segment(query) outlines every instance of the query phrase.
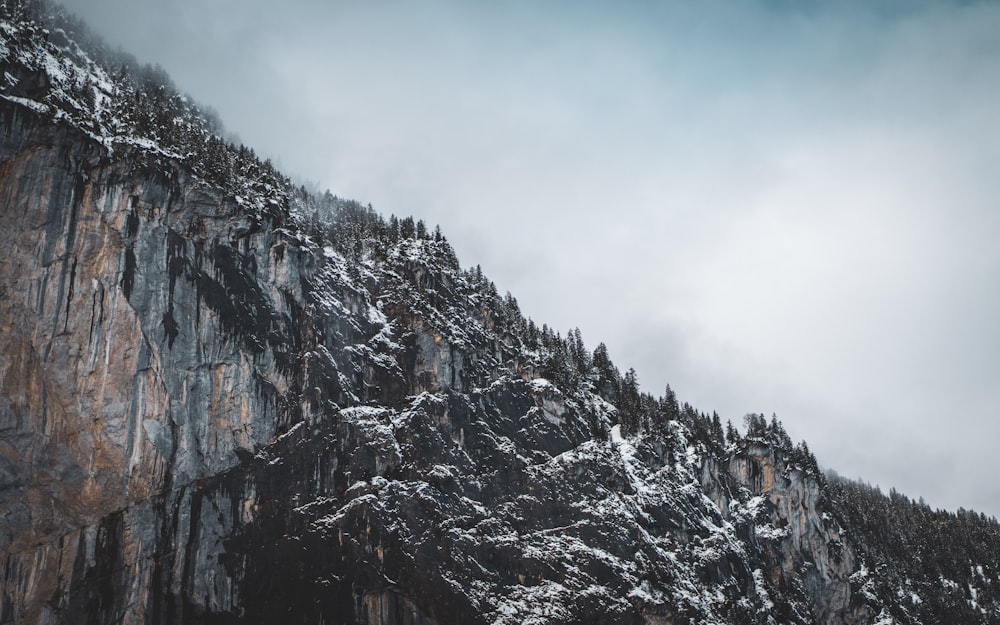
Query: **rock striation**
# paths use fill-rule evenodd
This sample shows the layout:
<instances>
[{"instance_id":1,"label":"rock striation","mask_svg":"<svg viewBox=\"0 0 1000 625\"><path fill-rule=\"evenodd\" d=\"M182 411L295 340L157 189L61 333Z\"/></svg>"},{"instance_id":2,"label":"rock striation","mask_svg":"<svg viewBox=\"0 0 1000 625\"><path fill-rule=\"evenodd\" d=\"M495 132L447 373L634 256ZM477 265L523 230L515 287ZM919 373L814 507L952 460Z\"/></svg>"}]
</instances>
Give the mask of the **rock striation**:
<instances>
[{"instance_id":1,"label":"rock striation","mask_svg":"<svg viewBox=\"0 0 1000 625\"><path fill-rule=\"evenodd\" d=\"M198 161L140 133L113 135L112 104L131 93L88 57L67 31L34 26L5 9L3 61L8 83L0 100L0 512L0 623L326 623L400 625L571 623L889 623L888 595L866 584L864 561L816 463L769 429L726 438L710 433L711 420L686 406L662 419L623 428L634 410L617 370L575 341L535 327L479 271L462 270L445 238L411 221L385 220L352 201L312 197L270 173L216 177L218 158L232 170L236 147ZM52 58L69 62L99 87L90 107L68 108L72 71L53 72ZM981 606L984 623L1000 618L994 603ZM205 135L203 151L218 149L218 137Z\"/></svg>"}]
</instances>

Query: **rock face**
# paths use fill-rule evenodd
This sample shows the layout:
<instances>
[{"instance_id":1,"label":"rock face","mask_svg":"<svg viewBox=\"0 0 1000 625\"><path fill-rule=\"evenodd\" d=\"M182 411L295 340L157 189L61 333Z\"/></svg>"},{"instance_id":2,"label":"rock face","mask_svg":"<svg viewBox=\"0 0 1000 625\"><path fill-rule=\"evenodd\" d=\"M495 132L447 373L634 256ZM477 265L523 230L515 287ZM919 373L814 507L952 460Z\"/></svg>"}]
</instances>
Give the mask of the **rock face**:
<instances>
[{"instance_id":1,"label":"rock face","mask_svg":"<svg viewBox=\"0 0 1000 625\"><path fill-rule=\"evenodd\" d=\"M225 471L274 437L289 412L278 407L290 383L280 363L297 341L288 315L299 273L294 252L275 262L272 247L277 238L209 187L187 179L180 169L160 169L139 155L109 160L101 147L65 127L41 123L34 113L7 104L0 184L4 209L0 221L5 246L2 318L3 456L5 469L3 548L33 558L11 596L26 603L55 589L36 587L41 569L64 573L93 561L105 540L123 540L120 546L141 559L144 547L153 548L152 535L109 537L100 524L112 511L147 514L153 500L178 496L198 479ZM77 537L65 535L68 528L78 528Z\"/></svg>"},{"instance_id":2,"label":"rock face","mask_svg":"<svg viewBox=\"0 0 1000 625\"><path fill-rule=\"evenodd\" d=\"M770 511L756 527L756 534L769 539L764 554L771 567L771 580L779 588L791 585L802 588L816 608L815 616L818 623L850 623L865 622L869 617L866 608L852 590L849 577L858 569L858 563L852 548L845 544L843 528L825 511L824 495L820 483L805 472L783 460L781 449L758 444L749 444L739 453L732 456L729 465L730 475L764 500L764 507Z\"/></svg>"},{"instance_id":3,"label":"rock face","mask_svg":"<svg viewBox=\"0 0 1000 625\"><path fill-rule=\"evenodd\" d=\"M317 220L302 209L317 201L287 187L232 191L171 151L135 140L112 145L99 131L44 108L50 82L8 53L8 75L25 77L0 102L0 440L0 623L336 623L395 625L566 623L873 623L886 600L862 589L862 565L817 470L778 438L713 436L708 418L687 407L621 436L629 397L616 370L578 342L535 327L478 272L460 270L447 241L412 224L387 222L354 204L329 200L335 214Z\"/></svg>"},{"instance_id":4,"label":"rock face","mask_svg":"<svg viewBox=\"0 0 1000 625\"><path fill-rule=\"evenodd\" d=\"M18 622L152 623L279 620L366 623L681 622L716 604L766 614L766 588L793 588L807 615L813 601L823 622L838 622L850 602L851 556L831 565L826 543L837 531L819 518L817 486L806 477L781 478L782 464L767 447L749 447L724 469L687 457L671 465L664 453L688 453L682 440L665 452L637 442L591 440L591 421L609 425L615 409L593 394L569 398L555 386L510 365L520 354L497 335L435 241L408 239L393 245L384 261L354 263L288 229L289 224L255 214L178 166L137 150L110 158L101 145L19 106L6 104L0 185L4 210L0 220L6 250L2 315L4 616ZM764 509L789 530L779 546L755 534L748 505ZM699 470L718 495L718 502L703 501ZM750 555L771 564L751 571ZM800 576L805 559L817 568Z\"/></svg>"}]
</instances>

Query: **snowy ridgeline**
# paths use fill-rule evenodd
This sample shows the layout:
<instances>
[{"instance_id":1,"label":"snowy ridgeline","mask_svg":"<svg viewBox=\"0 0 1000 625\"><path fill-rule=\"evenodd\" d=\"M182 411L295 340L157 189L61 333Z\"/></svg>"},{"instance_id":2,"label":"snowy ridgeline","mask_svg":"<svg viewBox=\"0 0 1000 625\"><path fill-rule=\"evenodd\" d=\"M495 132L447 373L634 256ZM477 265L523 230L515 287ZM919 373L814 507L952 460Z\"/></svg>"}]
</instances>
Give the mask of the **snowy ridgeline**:
<instances>
[{"instance_id":1,"label":"snowy ridgeline","mask_svg":"<svg viewBox=\"0 0 1000 625\"><path fill-rule=\"evenodd\" d=\"M70 124L105 147L109 155L125 153L181 163L206 180L227 190L241 203L258 212L273 210L275 206L287 208L295 190L288 179L280 175L268 161L259 160L251 149L228 140L218 119L176 89L161 68L139 65L131 55L113 51L61 8L42 2L5 2L0 8L0 98L32 110L50 120Z\"/></svg>"}]
</instances>

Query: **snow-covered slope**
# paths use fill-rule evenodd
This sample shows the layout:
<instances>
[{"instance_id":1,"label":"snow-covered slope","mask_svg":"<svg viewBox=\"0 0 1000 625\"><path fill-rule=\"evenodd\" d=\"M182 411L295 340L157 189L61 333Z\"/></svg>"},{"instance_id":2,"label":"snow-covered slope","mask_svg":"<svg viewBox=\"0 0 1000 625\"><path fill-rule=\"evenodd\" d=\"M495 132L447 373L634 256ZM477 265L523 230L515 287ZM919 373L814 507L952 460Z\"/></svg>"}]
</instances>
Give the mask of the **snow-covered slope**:
<instances>
[{"instance_id":1,"label":"snow-covered slope","mask_svg":"<svg viewBox=\"0 0 1000 625\"><path fill-rule=\"evenodd\" d=\"M805 444L793 445L778 422L751 415L742 434L674 398L642 394L631 371L622 375L601 344L589 350L576 330L563 335L523 317L513 296L500 294L479 269L463 270L444 236L413 219L384 218L358 203L297 189L247 148L226 143L220 126L170 86L165 75L104 51L73 21L6 1L0 13L3 87L0 91L0 238L8 251L0 268L0 622L35 623L661 623L928 623L959 613L965 622L998 622L998 525L979 516L945 528L951 545L963 544L965 566L912 567L900 561L906 545L882 549L878 529L916 544L924 534L900 532L890 511L875 513L880 496L843 482L828 485ZM922 558L941 552L913 544Z\"/></svg>"}]
</instances>

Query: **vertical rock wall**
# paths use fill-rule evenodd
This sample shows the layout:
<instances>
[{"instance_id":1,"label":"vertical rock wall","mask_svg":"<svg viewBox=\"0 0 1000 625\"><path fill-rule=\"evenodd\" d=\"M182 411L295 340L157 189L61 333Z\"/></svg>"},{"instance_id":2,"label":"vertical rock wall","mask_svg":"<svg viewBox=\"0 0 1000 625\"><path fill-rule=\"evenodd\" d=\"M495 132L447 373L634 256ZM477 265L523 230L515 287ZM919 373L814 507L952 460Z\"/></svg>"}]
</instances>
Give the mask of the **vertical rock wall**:
<instances>
[{"instance_id":1,"label":"vertical rock wall","mask_svg":"<svg viewBox=\"0 0 1000 625\"><path fill-rule=\"evenodd\" d=\"M176 165L143 153L112 158L100 146L59 125L42 123L33 113L6 104L3 108L3 142L0 152L0 243L3 247L0 304L0 482L0 547L6 555L4 613L24 622L44 622L45 602L60 595L52 584L69 584L87 569L94 576L121 575L121 587L140 593L154 574L146 562L163 532L180 531L188 514L187 491L199 479L226 471L286 427L285 396L293 383L282 363L293 357L297 337L290 302L301 300L302 258L230 198L188 176ZM93 560L98 551L118 552L122 561L113 565ZM114 599L139 605L144 599L134 596ZM133 613L136 622L143 622L142 610Z\"/></svg>"},{"instance_id":2,"label":"vertical rock wall","mask_svg":"<svg viewBox=\"0 0 1000 625\"><path fill-rule=\"evenodd\" d=\"M781 452L767 445L751 443L730 459L728 470L738 483L760 497L760 503L755 506L754 533L769 566L766 573L777 588L801 587L812 600L818 623L826 625L838 625L870 622L873 617L851 586L850 577L858 568L854 552L845 539L839 525L827 511L820 485L815 477L788 462Z\"/></svg>"}]
</instances>

